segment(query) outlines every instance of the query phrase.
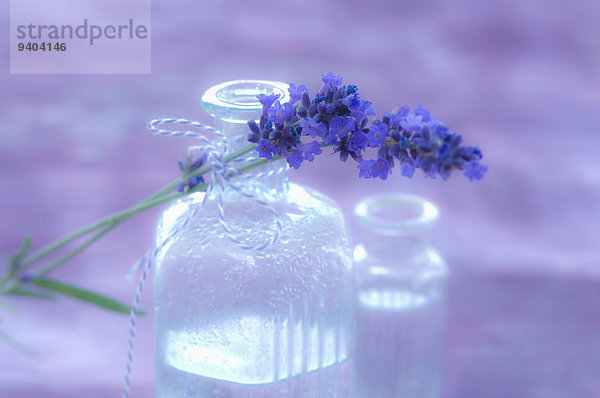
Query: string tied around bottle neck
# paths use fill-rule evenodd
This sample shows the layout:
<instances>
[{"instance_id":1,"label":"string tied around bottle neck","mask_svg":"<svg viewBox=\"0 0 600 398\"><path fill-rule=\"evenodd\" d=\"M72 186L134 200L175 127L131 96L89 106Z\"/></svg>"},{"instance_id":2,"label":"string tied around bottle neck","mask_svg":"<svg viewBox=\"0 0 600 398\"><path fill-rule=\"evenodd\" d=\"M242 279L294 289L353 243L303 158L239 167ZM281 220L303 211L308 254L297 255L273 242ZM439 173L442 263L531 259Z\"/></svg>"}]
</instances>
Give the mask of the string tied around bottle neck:
<instances>
[{"instance_id":1,"label":"string tied around bottle neck","mask_svg":"<svg viewBox=\"0 0 600 398\"><path fill-rule=\"evenodd\" d=\"M190 210L178 218L165 237L160 242L156 242L153 248L133 266L128 275L132 275L141 267L142 271L130 313L127 362L123 389L122 398L129 398L130 392L136 324L144 285L153 264L161 251L183 230L188 227L190 222L206 204L209 197L215 197L217 204L217 215L220 226L226 238L245 250L264 250L275 244L279 239L282 233L282 225L280 216L274 208L265 200L254 194L245 191L235 181L235 177L244 175L234 165L242 163L247 164L257 161L259 157L243 156L226 162L229 147L227 137L219 130L211 126L195 121L177 118L152 119L147 126L149 131L153 134L161 136L178 137L189 137L198 139L202 144L188 148L187 156L192 157L197 154L204 157L206 165L210 167L212 175L201 202L190 201ZM227 222L225 214L225 187L229 187L242 196L251 200L267 210L273 216L274 226L270 239L258 244L251 244L240 239L231 230ZM285 171L285 165L275 169L260 173L252 174L252 178L259 178L270 177ZM214 135L214 139L210 139L200 132L190 130L186 128L193 128L206 131ZM175 128L183 126L187 129L181 130L168 130L158 127L167 125Z\"/></svg>"}]
</instances>

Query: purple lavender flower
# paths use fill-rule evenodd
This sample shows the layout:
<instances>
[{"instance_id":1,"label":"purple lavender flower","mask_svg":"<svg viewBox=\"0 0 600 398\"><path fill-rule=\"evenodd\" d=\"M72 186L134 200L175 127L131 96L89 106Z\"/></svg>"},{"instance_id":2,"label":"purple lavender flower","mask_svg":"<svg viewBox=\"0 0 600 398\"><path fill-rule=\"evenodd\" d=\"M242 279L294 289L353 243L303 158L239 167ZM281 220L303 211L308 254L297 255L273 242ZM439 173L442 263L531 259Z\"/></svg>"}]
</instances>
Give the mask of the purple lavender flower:
<instances>
[{"instance_id":1,"label":"purple lavender flower","mask_svg":"<svg viewBox=\"0 0 600 398\"><path fill-rule=\"evenodd\" d=\"M425 174L430 176L435 179L435 166L433 162L433 157L431 156L422 156L417 159L416 163L416 167L418 167L422 169ZM433 169L433 174L432 172Z\"/></svg>"},{"instance_id":2,"label":"purple lavender flower","mask_svg":"<svg viewBox=\"0 0 600 398\"><path fill-rule=\"evenodd\" d=\"M180 161L178 162L180 170L184 175L188 174L198 169L203 165L206 160L206 154L203 154L195 160L188 154L186 157L185 162Z\"/></svg>"},{"instance_id":3,"label":"purple lavender flower","mask_svg":"<svg viewBox=\"0 0 600 398\"><path fill-rule=\"evenodd\" d=\"M381 146L384 142L388 134L388 125L384 123L380 123L378 124L372 124L369 131L368 136L368 146L374 148Z\"/></svg>"},{"instance_id":4,"label":"purple lavender flower","mask_svg":"<svg viewBox=\"0 0 600 398\"><path fill-rule=\"evenodd\" d=\"M428 109L418 104L414 112L415 115L417 116L421 116L423 122L428 122L431 120L430 113Z\"/></svg>"},{"instance_id":5,"label":"purple lavender flower","mask_svg":"<svg viewBox=\"0 0 600 398\"><path fill-rule=\"evenodd\" d=\"M205 163L206 159L206 154L202 154L200 157L195 160L189 155L186 158L185 162L179 161L179 167L184 176L185 176L197 170ZM204 183L204 179L200 174L195 176L189 177L186 181L182 181L178 183L176 187L177 191L182 192L186 192L191 189L200 184Z\"/></svg>"},{"instance_id":6,"label":"purple lavender flower","mask_svg":"<svg viewBox=\"0 0 600 398\"><path fill-rule=\"evenodd\" d=\"M401 167L400 165L401 171L401 175L406 176L404 177L412 178L414 174L415 170L415 168L414 163L412 159L407 159L405 162L401 162Z\"/></svg>"},{"instance_id":7,"label":"purple lavender flower","mask_svg":"<svg viewBox=\"0 0 600 398\"><path fill-rule=\"evenodd\" d=\"M347 135L354 130L355 122L354 118L348 117L336 117L331 121L329 131L330 136L334 135L336 136L343 137Z\"/></svg>"},{"instance_id":8,"label":"purple lavender flower","mask_svg":"<svg viewBox=\"0 0 600 398\"><path fill-rule=\"evenodd\" d=\"M317 136L323 136L327 134L327 127L323 123L315 121L313 118L308 117L308 118L300 120L300 127L302 127L302 135L310 135L313 139Z\"/></svg>"},{"instance_id":9,"label":"purple lavender flower","mask_svg":"<svg viewBox=\"0 0 600 398\"><path fill-rule=\"evenodd\" d=\"M375 163L372 169L371 174L373 178L378 177L383 180L387 179L388 176L391 172L390 164L387 160L382 158L378 158Z\"/></svg>"},{"instance_id":10,"label":"purple lavender flower","mask_svg":"<svg viewBox=\"0 0 600 398\"><path fill-rule=\"evenodd\" d=\"M303 153L299 150L295 150L297 151L290 152L286 152L284 157L285 157L290 167L297 169L299 168L304 160Z\"/></svg>"},{"instance_id":11,"label":"purple lavender flower","mask_svg":"<svg viewBox=\"0 0 600 398\"><path fill-rule=\"evenodd\" d=\"M280 96L279 94L268 94L270 95L263 94L259 94L257 97L259 101L263 106L262 115L267 114L267 111L271 106Z\"/></svg>"},{"instance_id":12,"label":"purple lavender flower","mask_svg":"<svg viewBox=\"0 0 600 398\"><path fill-rule=\"evenodd\" d=\"M264 139L260 139L258 142L257 149L258 152L260 157L263 157L269 160L272 159L273 155L277 155L277 150L276 146L272 143Z\"/></svg>"},{"instance_id":13,"label":"purple lavender flower","mask_svg":"<svg viewBox=\"0 0 600 398\"><path fill-rule=\"evenodd\" d=\"M410 132L417 132L421 130L422 128L422 116L413 114L408 114L405 118L400 121L400 125L405 131Z\"/></svg>"},{"instance_id":14,"label":"purple lavender flower","mask_svg":"<svg viewBox=\"0 0 600 398\"><path fill-rule=\"evenodd\" d=\"M400 165L400 174L411 178L419 167L427 177L434 178L438 175L445 179L449 178L453 170L462 170L470 180L482 178L488 167L480 164L482 154L478 147L461 146L462 139L459 134L451 133L441 120L432 118L428 109L419 104L411 114L408 106L403 106L392 112L385 112L381 119L370 119L376 113L370 101L361 99L355 85L342 86L342 77L331 73L322 74L323 84L313 100L306 86L291 83L289 89L291 99L289 103L281 104L276 95L263 95L258 97L264 107L260 123L248 122L250 133L247 139L256 144L259 156L269 159L277 155L286 158L291 167L298 168L305 160L313 161L315 156L321 154L323 146L333 146L334 153L339 153L340 160L345 161L350 157L357 161L360 177L386 179L397 161ZM377 158L369 160L363 158L367 147L377 148ZM308 143L301 143L300 136L309 136L315 140Z\"/></svg>"},{"instance_id":15,"label":"purple lavender flower","mask_svg":"<svg viewBox=\"0 0 600 398\"><path fill-rule=\"evenodd\" d=\"M309 91L304 91L301 98L302 105L307 111L309 108L311 103L309 93Z\"/></svg>"},{"instance_id":16,"label":"purple lavender flower","mask_svg":"<svg viewBox=\"0 0 600 398\"><path fill-rule=\"evenodd\" d=\"M450 155L450 144L446 142L444 142L436 149L435 154L435 160L439 162L446 160Z\"/></svg>"},{"instance_id":17,"label":"purple lavender flower","mask_svg":"<svg viewBox=\"0 0 600 398\"><path fill-rule=\"evenodd\" d=\"M480 163L476 161L472 161L468 163L464 169L464 174L468 177L470 181L482 179L487 171L488 167L484 165L478 164Z\"/></svg>"},{"instance_id":18,"label":"purple lavender flower","mask_svg":"<svg viewBox=\"0 0 600 398\"><path fill-rule=\"evenodd\" d=\"M309 143L301 143L297 145L298 151L303 153L304 159L311 162L314 160L314 156L322 153L322 150L318 141L313 141Z\"/></svg>"},{"instance_id":19,"label":"purple lavender flower","mask_svg":"<svg viewBox=\"0 0 600 398\"><path fill-rule=\"evenodd\" d=\"M198 185L199 185L205 182L202 176L198 175L197 175L187 179L186 181L178 183L176 189L180 192L186 192Z\"/></svg>"},{"instance_id":20,"label":"purple lavender flower","mask_svg":"<svg viewBox=\"0 0 600 398\"><path fill-rule=\"evenodd\" d=\"M425 178L429 178L434 179L436 178L437 168L435 165L436 164L432 164L430 168L425 173Z\"/></svg>"},{"instance_id":21,"label":"purple lavender flower","mask_svg":"<svg viewBox=\"0 0 600 398\"><path fill-rule=\"evenodd\" d=\"M260 128L256 123L254 120L249 120L247 123L251 131L248 136L247 138L249 142L254 143L258 143L258 141L261 137L261 133Z\"/></svg>"},{"instance_id":22,"label":"purple lavender flower","mask_svg":"<svg viewBox=\"0 0 600 398\"><path fill-rule=\"evenodd\" d=\"M431 119L425 123L425 126L431 131L435 131L438 127L442 127L443 125L443 121L440 119Z\"/></svg>"},{"instance_id":23,"label":"purple lavender flower","mask_svg":"<svg viewBox=\"0 0 600 398\"><path fill-rule=\"evenodd\" d=\"M273 130L273 126L272 122L268 121L264 124L264 128L265 132L269 133Z\"/></svg>"},{"instance_id":24,"label":"purple lavender flower","mask_svg":"<svg viewBox=\"0 0 600 398\"><path fill-rule=\"evenodd\" d=\"M362 151L366 149L368 144L368 140L367 136L363 131L359 130L354 132L350 137L349 135L348 144L348 148L353 152L360 155Z\"/></svg>"},{"instance_id":25,"label":"purple lavender flower","mask_svg":"<svg viewBox=\"0 0 600 398\"><path fill-rule=\"evenodd\" d=\"M289 149L294 149L300 141L300 137L294 126L288 126L280 130L275 131L269 136L272 140L277 142L277 147L279 155Z\"/></svg>"},{"instance_id":26,"label":"purple lavender flower","mask_svg":"<svg viewBox=\"0 0 600 398\"><path fill-rule=\"evenodd\" d=\"M353 158L354 160L358 161L362 159L359 153L354 152L350 147L349 136L345 136L338 139L333 146L334 148L334 153L339 153L340 161L346 162L349 156Z\"/></svg>"},{"instance_id":27,"label":"purple lavender flower","mask_svg":"<svg viewBox=\"0 0 600 398\"><path fill-rule=\"evenodd\" d=\"M295 109L297 118L302 119L306 118L308 116L308 112L306 108L300 107L296 107Z\"/></svg>"},{"instance_id":28,"label":"purple lavender flower","mask_svg":"<svg viewBox=\"0 0 600 398\"><path fill-rule=\"evenodd\" d=\"M325 74L321 73L322 77L322 81L324 85L333 86L337 86L341 85L343 80L343 76L339 75L335 75L333 72L329 72Z\"/></svg>"},{"instance_id":29,"label":"purple lavender flower","mask_svg":"<svg viewBox=\"0 0 600 398\"><path fill-rule=\"evenodd\" d=\"M375 178L379 177L380 179L385 180L391 172L390 164L387 160L380 157L376 160L370 160L364 161L358 164L359 172L359 177L368 178Z\"/></svg>"},{"instance_id":30,"label":"purple lavender flower","mask_svg":"<svg viewBox=\"0 0 600 398\"><path fill-rule=\"evenodd\" d=\"M339 138L335 133L332 133L329 131L323 136L322 137L324 145L336 145L337 142L338 144Z\"/></svg>"},{"instance_id":31,"label":"purple lavender flower","mask_svg":"<svg viewBox=\"0 0 600 398\"><path fill-rule=\"evenodd\" d=\"M287 102L282 105L280 101L275 101L268 111L269 119L270 122L283 123L292 115L292 106Z\"/></svg>"},{"instance_id":32,"label":"purple lavender flower","mask_svg":"<svg viewBox=\"0 0 600 398\"><path fill-rule=\"evenodd\" d=\"M376 161L374 160L363 160L358 163L359 174L359 178L363 178L367 179L372 178L372 168Z\"/></svg>"},{"instance_id":33,"label":"purple lavender flower","mask_svg":"<svg viewBox=\"0 0 600 398\"><path fill-rule=\"evenodd\" d=\"M348 107L349 108L356 108L360 107L361 104L359 95L356 93L352 93L346 97L341 100L342 104Z\"/></svg>"},{"instance_id":34,"label":"purple lavender flower","mask_svg":"<svg viewBox=\"0 0 600 398\"><path fill-rule=\"evenodd\" d=\"M290 95L290 104L294 105L298 100L300 100L304 92L310 93L309 89L304 85L297 85L293 83L289 83L289 87L288 91Z\"/></svg>"},{"instance_id":35,"label":"purple lavender flower","mask_svg":"<svg viewBox=\"0 0 600 398\"><path fill-rule=\"evenodd\" d=\"M361 123L365 118L376 115L376 112L370 101L366 100L361 100L359 106L351 109L350 108L351 116L356 119L357 123Z\"/></svg>"},{"instance_id":36,"label":"purple lavender flower","mask_svg":"<svg viewBox=\"0 0 600 398\"><path fill-rule=\"evenodd\" d=\"M393 127L399 127L403 121L405 121L408 115L410 110L408 106L403 106L398 109L395 113L391 113L387 112L386 113L390 120L389 124Z\"/></svg>"},{"instance_id":37,"label":"purple lavender flower","mask_svg":"<svg viewBox=\"0 0 600 398\"><path fill-rule=\"evenodd\" d=\"M291 116L292 112L292 106L288 103L281 104L278 100L268 109L269 118L267 119L271 122L283 123Z\"/></svg>"}]
</instances>

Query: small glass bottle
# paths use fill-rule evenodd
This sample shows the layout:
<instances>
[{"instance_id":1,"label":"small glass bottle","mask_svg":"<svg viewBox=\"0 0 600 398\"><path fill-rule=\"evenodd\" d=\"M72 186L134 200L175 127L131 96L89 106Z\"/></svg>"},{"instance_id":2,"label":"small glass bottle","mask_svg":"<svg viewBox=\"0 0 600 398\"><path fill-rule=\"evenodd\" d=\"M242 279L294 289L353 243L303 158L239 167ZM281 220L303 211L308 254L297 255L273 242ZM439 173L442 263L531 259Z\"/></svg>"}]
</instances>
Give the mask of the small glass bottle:
<instances>
[{"instance_id":1,"label":"small glass bottle","mask_svg":"<svg viewBox=\"0 0 600 398\"><path fill-rule=\"evenodd\" d=\"M445 326L444 296L447 269L442 259L428 243L427 234L429 228L437 218L439 212L433 204L417 196L405 194L390 194L367 198L355 207L355 216L361 226L362 238L354 251L357 292L357 326L355 364L356 365L358 398L438 398L440 394L442 352Z\"/></svg>"},{"instance_id":2,"label":"small glass bottle","mask_svg":"<svg viewBox=\"0 0 600 398\"><path fill-rule=\"evenodd\" d=\"M332 200L314 191L288 182L286 161L278 161L250 171L252 178L238 177L230 179L243 190L268 203L279 215L283 233L275 244L263 250L247 250L234 243L225 235L218 217L218 201L212 193L205 204L160 252L155 270L154 296L156 373L156 397L351 397L352 343L354 328L354 285L351 248L343 215ZM286 84L276 82L243 80L224 83L208 90L202 97L203 106L215 119L215 127L227 136L230 153L249 145L247 120L260 118L262 106L255 97L259 94L279 94L281 102L289 101ZM274 216L264 206L232 189L226 188L223 200L226 222L231 233L242 242L254 246L269 241L276 230ZM162 213L157 232L157 246L172 233L204 198L204 193L194 193L174 203Z\"/></svg>"}]
</instances>

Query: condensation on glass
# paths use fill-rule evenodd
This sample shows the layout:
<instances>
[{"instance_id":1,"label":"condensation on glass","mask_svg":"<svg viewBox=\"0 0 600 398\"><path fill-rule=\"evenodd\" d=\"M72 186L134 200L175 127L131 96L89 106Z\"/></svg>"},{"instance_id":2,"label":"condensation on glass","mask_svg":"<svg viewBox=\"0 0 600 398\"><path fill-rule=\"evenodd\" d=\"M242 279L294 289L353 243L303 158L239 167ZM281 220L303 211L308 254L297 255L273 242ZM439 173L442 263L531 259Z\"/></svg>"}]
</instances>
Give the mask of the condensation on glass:
<instances>
[{"instance_id":1,"label":"condensation on glass","mask_svg":"<svg viewBox=\"0 0 600 398\"><path fill-rule=\"evenodd\" d=\"M367 198L355 207L355 216L360 225L360 243L355 247L354 254L357 289L357 327L355 357L358 398L438 398L440 394L442 352L445 326L444 313L444 296L447 274L445 263L428 242L428 230L438 217L437 208L431 203L417 196L405 194L388 194Z\"/></svg>"},{"instance_id":2,"label":"condensation on glass","mask_svg":"<svg viewBox=\"0 0 600 398\"><path fill-rule=\"evenodd\" d=\"M320 193L288 182L285 160L252 170L253 174L283 168L282 172L266 177L236 178L236 183L245 191L266 200L280 215L283 233L277 244L261 251L244 249L227 239L219 223L215 197L209 197L206 205L160 253L155 272L154 291L156 374L156 396L163 397L349 397L352 393L352 355L355 312L352 255L346 225L341 211L333 201ZM228 136L230 153L247 145L247 120L260 118L262 107L255 95L277 93L284 102L288 100L287 85L275 81L230 81L211 88L202 97L203 106L215 119L215 126ZM273 215L262 206L231 189L226 189L224 204L227 223L232 233L245 244L258 245L270 239L275 229ZM198 192L176 202L164 211L159 221L156 238L159 243L189 214L191 208L201 202L204 194Z\"/></svg>"}]
</instances>

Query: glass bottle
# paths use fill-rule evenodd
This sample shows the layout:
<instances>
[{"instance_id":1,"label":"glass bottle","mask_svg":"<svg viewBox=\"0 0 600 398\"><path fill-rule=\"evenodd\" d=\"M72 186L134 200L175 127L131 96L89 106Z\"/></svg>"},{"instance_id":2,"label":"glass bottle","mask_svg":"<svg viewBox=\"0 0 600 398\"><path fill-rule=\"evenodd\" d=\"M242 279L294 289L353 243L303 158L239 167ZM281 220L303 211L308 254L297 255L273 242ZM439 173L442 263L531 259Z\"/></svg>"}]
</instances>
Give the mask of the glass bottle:
<instances>
[{"instance_id":1,"label":"glass bottle","mask_svg":"<svg viewBox=\"0 0 600 398\"><path fill-rule=\"evenodd\" d=\"M446 265L434 249L428 244L427 235L429 228L437 218L439 212L433 204L417 196L405 194L389 194L367 198L355 207L355 216L361 226L362 238L354 251L357 292L357 328L355 358L358 398L439 398L440 392L441 364L445 324L444 315L444 294L447 275Z\"/></svg>"},{"instance_id":2,"label":"glass bottle","mask_svg":"<svg viewBox=\"0 0 600 398\"><path fill-rule=\"evenodd\" d=\"M283 234L275 244L263 250L245 250L227 238L219 222L216 198L211 194L205 204L161 251L158 257L154 277L155 352L156 358L156 397L351 397L352 345L355 317L352 254L345 222L341 211L333 201L320 193L288 182L286 161L279 161L250 171L252 178L237 177L232 180L243 190L269 203L279 215ZM247 146L248 119L259 119L262 107L255 96L259 94L279 93L281 102L288 102L287 85L276 82L243 80L225 83L211 88L202 97L203 106L215 119L215 127L227 136L230 153ZM250 245L258 245L270 239L276 228L273 215L263 206L227 187L223 199L227 224L231 232L241 241ZM173 231L203 199L204 193L195 193L174 203L162 214L157 230L157 245ZM270 170L275 172L271 176L257 175Z\"/></svg>"}]
</instances>

